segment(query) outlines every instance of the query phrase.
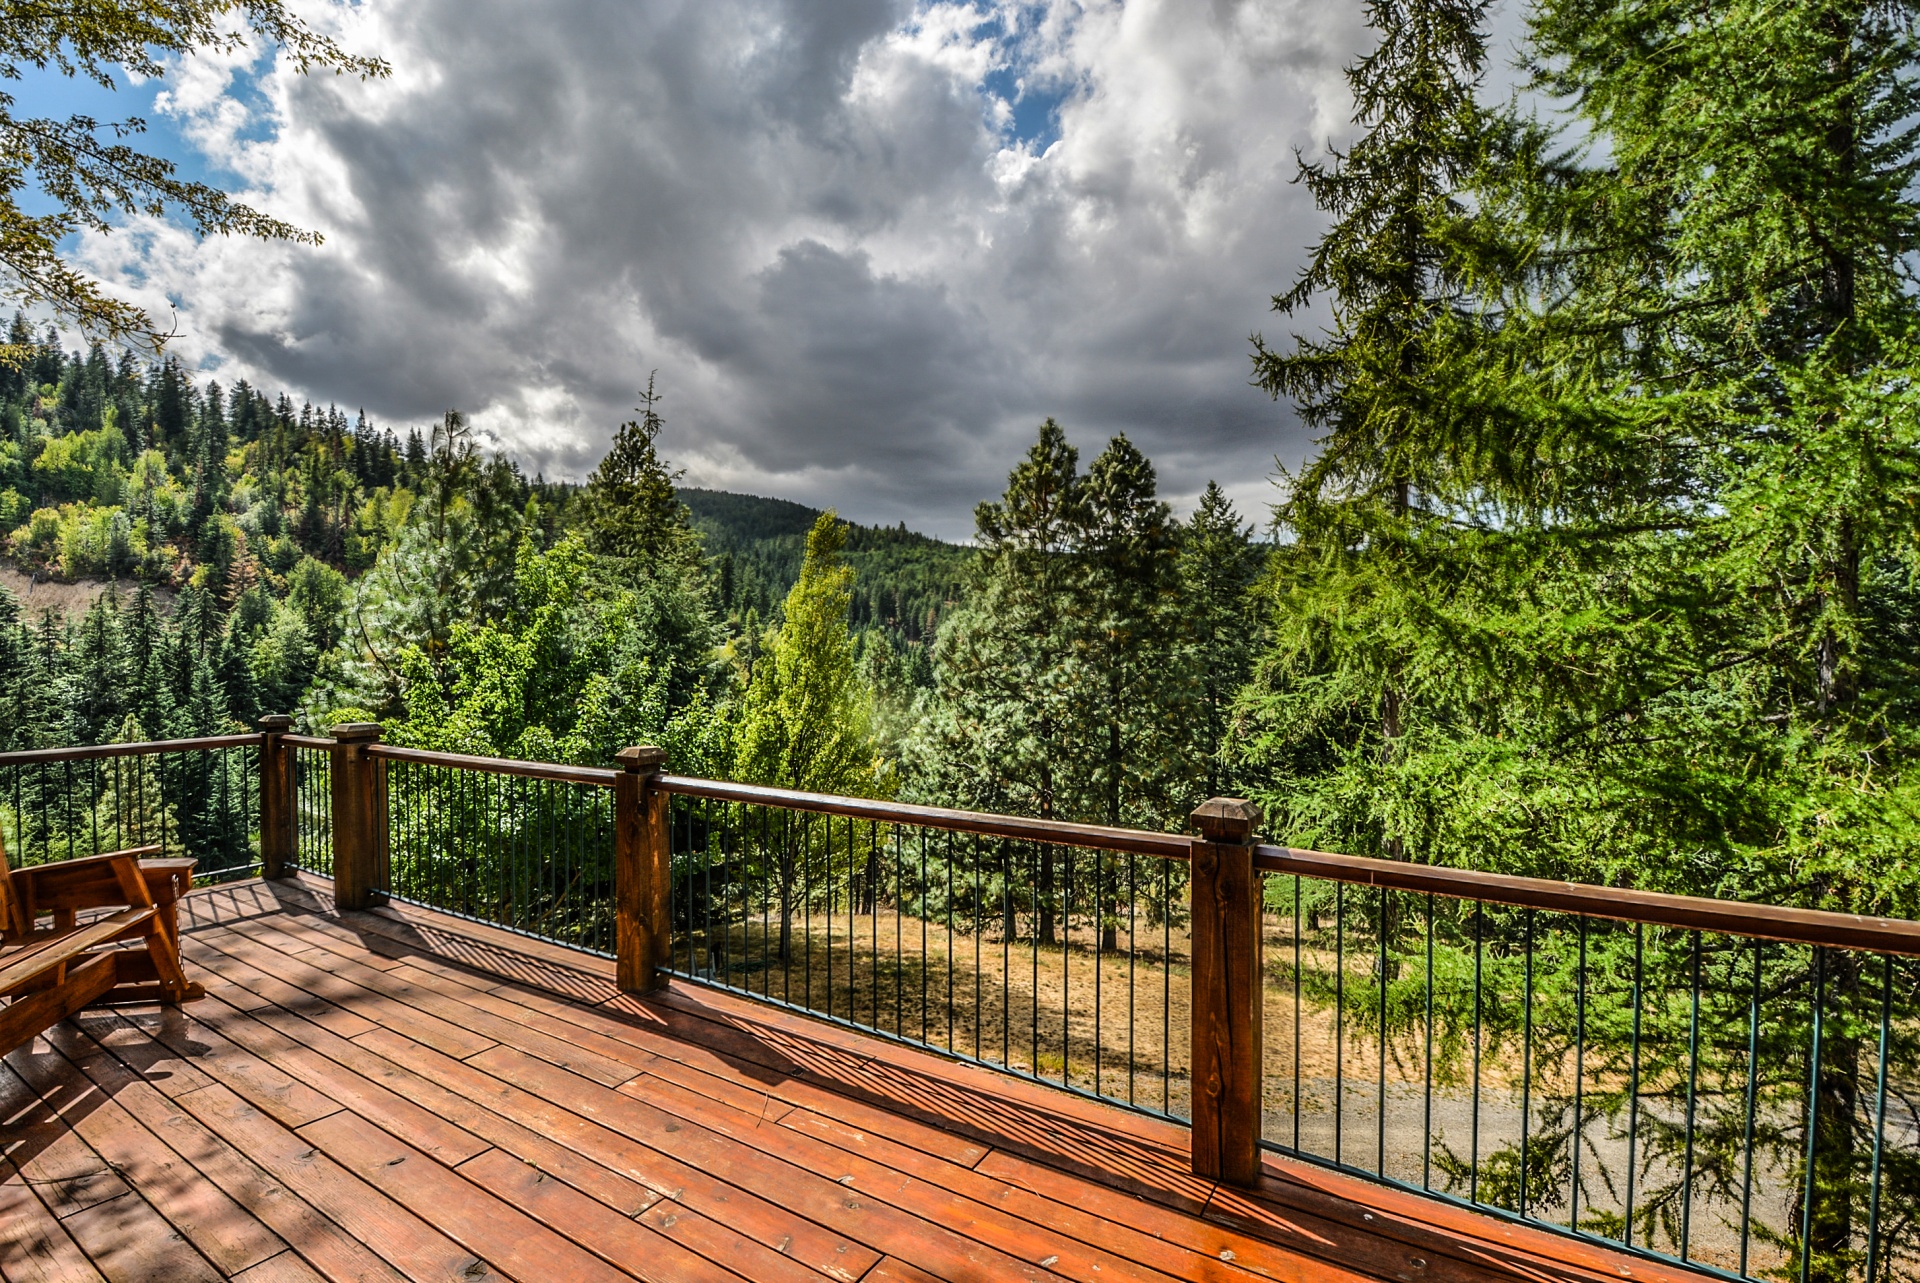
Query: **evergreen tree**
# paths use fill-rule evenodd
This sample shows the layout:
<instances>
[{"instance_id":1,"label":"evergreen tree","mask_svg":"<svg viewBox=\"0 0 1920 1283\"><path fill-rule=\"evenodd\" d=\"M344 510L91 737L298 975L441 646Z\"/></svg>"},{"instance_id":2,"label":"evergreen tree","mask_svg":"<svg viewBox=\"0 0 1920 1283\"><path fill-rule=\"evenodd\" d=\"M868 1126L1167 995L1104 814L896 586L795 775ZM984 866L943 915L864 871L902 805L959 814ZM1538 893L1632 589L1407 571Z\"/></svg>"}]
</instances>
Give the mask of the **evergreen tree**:
<instances>
[{"instance_id":1,"label":"evergreen tree","mask_svg":"<svg viewBox=\"0 0 1920 1283\"><path fill-rule=\"evenodd\" d=\"M1486 165L1450 170L1466 190L1429 228L1428 336L1405 367L1348 361L1391 254L1360 256L1325 282L1342 293L1340 362L1303 347L1295 373L1268 386L1336 411L1385 405L1390 432L1346 434L1339 419L1279 513L1296 539L1276 552L1265 586L1276 640L1244 705L1255 723L1248 759L1283 840L1542 875L1907 916L1920 906L1912 846L1913 597L1920 421L1913 398L1915 300L1905 265L1915 243L1914 8L1811 1L1702 10L1662 0L1547 0L1532 15L1537 87L1573 105L1586 145L1569 148L1524 121L1484 129ZM1757 1132L1761 1163L1813 1169L1786 1221L1761 1230L1821 1280L1854 1276L1872 1138L1870 1053L1858 1034L1876 1023L1877 981L1840 956L1778 959L1765 982L1793 1011L1762 1033L1755 1092L1780 1123ZM1727 1059L1698 1088L1702 1131L1655 1130L1641 1160L1732 1172L1740 1160L1746 1066ZM1503 1150L1481 1199L1551 1207L1578 1133L1563 1125L1525 1154ZM1686 950L1622 951L1597 945L1593 968L1642 975L1650 993L1686 985ZM1635 1242L1673 1235L1677 1188L1649 1181L1636 1212ZM1813 1070L1805 1057L1816 999L1826 1019L1812 1131L1792 1121ZM1641 1045L1685 1045L1684 1019L1651 1010ZM1892 1181L1881 1226L1912 1224L1908 1187ZM1533 982L1549 1004L1581 982L1542 968ZM1578 1208L1583 1229L1620 1236L1619 1215ZM1380 203L1404 184L1384 169L1371 180ZM1643 1082L1680 1070L1642 1060ZM1574 1107L1543 1092L1544 1118Z\"/></svg>"},{"instance_id":2,"label":"evergreen tree","mask_svg":"<svg viewBox=\"0 0 1920 1283\"><path fill-rule=\"evenodd\" d=\"M126 716L127 668L117 600L112 594L103 594L87 611L73 641L71 692L67 696L72 743L89 745L108 742L121 726Z\"/></svg>"},{"instance_id":3,"label":"evergreen tree","mask_svg":"<svg viewBox=\"0 0 1920 1283\"><path fill-rule=\"evenodd\" d=\"M1273 301L1287 315L1331 294L1334 330L1321 338L1296 337L1291 352L1276 351L1256 337L1255 378L1270 394L1291 397L1304 424L1326 430L1275 516L1295 538L1296 560L1311 566L1300 580L1283 581L1274 612L1289 621L1270 669L1285 675L1318 670L1324 696L1342 705L1344 751L1364 737L1389 762L1399 750L1408 713L1406 655L1390 619L1421 593L1418 542L1450 523L1452 502L1476 492L1476 477L1501 450L1488 418L1446 395L1476 345L1478 326L1454 243L1463 236L1462 191L1484 170L1499 132L1473 99L1485 61L1485 0L1369 0L1368 26L1380 34L1376 48L1346 70L1363 136L1330 165L1302 163L1299 177L1334 220L1291 290ZM1405 839L1376 814L1369 833L1342 833L1346 845L1401 856ZM1304 711L1307 725L1324 726L1333 711L1324 705Z\"/></svg>"},{"instance_id":4,"label":"evergreen tree","mask_svg":"<svg viewBox=\"0 0 1920 1283\"><path fill-rule=\"evenodd\" d=\"M1217 483L1210 482L1181 539L1179 572L1199 708L1195 718L1193 752L1205 764L1201 790L1208 798L1223 794L1228 722L1237 696L1249 679L1258 635L1258 605L1252 591L1263 560L1249 530Z\"/></svg>"},{"instance_id":5,"label":"evergreen tree","mask_svg":"<svg viewBox=\"0 0 1920 1283\"><path fill-rule=\"evenodd\" d=\"M846 538L835 513L821 515L809 536L801 578L786 599L782 620L768 655L756 665L744 697L735 750L735 776L743 780L811 791L864 795L884 786L874 759L867 697L857 678L848 615L852 574L841 560Z\"/></svg>"},{"instance_id":6,"label":"evergreen tree","mask_svg":"<svg viewBox=\"0 0 1920 1283\"><path fill-rule=\"evenodd\" d=\"M642 576L682 573L698 560L690 516L673 488L679 474L670 470L658 454L657 439L665 424L658 411L659 398L652 376L641 398L641 419L622 423L609 450L589 478L585 495L594 551L617 560Z\"/></svg>"},{"instance_id":7,"label":"evergreen tree","mask_svg":"<svg viewBox=\"0 0 1920 1283\"><path fill-rule=\"evenodd\" d=\"M1156 498L1157 482L1152 464L1121 434L1090 465L1083 486L1080 577L1073 593L1083 623L1077 645L1084 680L1073 725L1089 738L1081 754L1090 775L1090 816L1110 825L1135 824L1156 827L1184 817L1191 804L1192 765L1183 731L1191 720L1189 672L1178 639L1181 626L1176 527L1167 504Z\"/></svg>"}]
</instances>

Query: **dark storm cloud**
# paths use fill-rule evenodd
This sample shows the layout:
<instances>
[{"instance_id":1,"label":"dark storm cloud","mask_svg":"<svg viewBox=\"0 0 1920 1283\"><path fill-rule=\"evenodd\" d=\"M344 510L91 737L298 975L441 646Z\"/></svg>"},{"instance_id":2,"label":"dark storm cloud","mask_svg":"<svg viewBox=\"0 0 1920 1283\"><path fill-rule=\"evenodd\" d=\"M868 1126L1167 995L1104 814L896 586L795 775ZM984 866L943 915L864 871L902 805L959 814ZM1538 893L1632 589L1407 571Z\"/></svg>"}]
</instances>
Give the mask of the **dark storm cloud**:
<instances>
[{"instance_id":1,"label":"dark storm cloud","mask_svg":"<svg viewBox=\"0 0 1920 1283\"><path fill-rule=\"evenodd\" d=\"M550 476L584 474L654 368L667 395L668 447L694 481L838 505L848 515L965 535L974 502L997 489L1043 415L1056 415L1089 455L1122 430L1159 462L1166 491L1189 495L1213 475L1257 503L1274 454L1297 455L1301 439L1285 413L1248 385L1248 332L1269 325L1268 295L1288 284L1319 220L1292 179L1294 148L1315 149L1346 128L1339 68L1361 45L1357 14L1310 0L953 6L867 0L685 0L632 6L603 0L371 0L337 16L346 41L387 55L397 76L381 86L263 75L278 118L273 139L253 145L190 93L180 107L209 149L255 184L261 203L327 232L318 252L154 236L134 264L185 306L188 343L224 372L356 406L400 427L457 406ZM982 84L1011 64L1057 100L1058 137L1043 155L1018 141Z\"/></svg>"}]
</instances>

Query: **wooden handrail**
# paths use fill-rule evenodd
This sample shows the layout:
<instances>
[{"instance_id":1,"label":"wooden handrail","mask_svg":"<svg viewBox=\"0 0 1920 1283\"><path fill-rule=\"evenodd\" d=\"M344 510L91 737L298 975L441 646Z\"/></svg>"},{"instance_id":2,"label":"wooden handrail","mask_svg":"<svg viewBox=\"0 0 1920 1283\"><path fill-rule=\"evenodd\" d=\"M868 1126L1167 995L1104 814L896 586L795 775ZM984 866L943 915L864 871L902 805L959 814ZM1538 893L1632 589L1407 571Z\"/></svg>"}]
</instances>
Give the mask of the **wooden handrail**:
<instances>
[{"instance_id":1,"label":"wooden handrail","mask_svg":"<svg viewBox=\"0 0 1920 1283\"><path fill-rule=\"evenodd\" d=\"M428 765L612 788L618 772L610 769L532 762L422 750L383 744L372 744L366 750L369 757Z\"/></svg>"},{"instance_id":2,"label":"wooden handrail","mask_svg":"<svg viewBox=\"0 0 1920 1283\"><path fill-rule=\"evenodd\" d=\"M0 753L0 767L170 753L210 751L238 747L259 746L263 741L263 735L256 733L160 741L30 750Z\"/></svg>"},{"instance_id":3,"label":"wooden handrail","mask_svg":"<svg viewBox=\"0 0 1920 1283\"><path fill-rule=\"evenodd\" d=\"M1194 839L1185 835L962 811L871 799L854 798L662 774L654 785L664 792L733 802L762 805L1064 846L1133 852L1182 861L1189 860Z\"/></svg>"},{"instance_id":4,"label":"wooden handrail","mask_svg":"<svg viewBox=\"0 0 1920 1283\"><path fill-rule=\"evenodd\" d=\"M280 738L280 742L288 747L323 750L331 750L336 743L332 738L284 734Z\"/></svg>"},{"instance_id":5,"label":"wooden handrail","mask_svg":"<svg viewBox=\"0 0 1920 1283\"><path fill-rule=\"evenodd\" d=\"M1255 848L1254 863L1257 871L1439 895L1487 903L1818 946L1861 949L1906 956L1920 956L1920 922L1621 888L1614 888L1265 845Z\"/></svg>"}]
</instances>

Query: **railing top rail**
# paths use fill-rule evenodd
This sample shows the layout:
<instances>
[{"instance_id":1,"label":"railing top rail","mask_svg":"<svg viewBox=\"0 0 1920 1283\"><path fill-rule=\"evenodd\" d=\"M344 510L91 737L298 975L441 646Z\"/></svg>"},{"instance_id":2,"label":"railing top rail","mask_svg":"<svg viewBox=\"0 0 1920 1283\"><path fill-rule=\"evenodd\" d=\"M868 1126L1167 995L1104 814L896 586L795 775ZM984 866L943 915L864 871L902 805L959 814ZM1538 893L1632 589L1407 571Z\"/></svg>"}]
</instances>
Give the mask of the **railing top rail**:
<instances>
[{"instance_id":1,"label":"railing top rail","mask_svg":"<svg viewBox=\"0 0 1920 1283\"><path fill-rule=\"evenodd\" d=\"M761 805L1064 846L1135 852L1183 861L1189 859L1193 839L1185 835L997 815L869 799L863 799L663 774L657 784L665 792L732 802Z\"/></svg>"},{"instance_id":2,"label":"railing top rail","mask_svg":"<svg viewBox=\"0 0 1920 1283\"><path fill-rule=\"evenodd\" d=\"M611 769L533 762L440 752L374 743L366 746L365 752L369 757L428 765L611 788L620 772ZM330 746L333 741L322 741Z\"/></svg>"},{"instance_id":3,"label":"railing top rail","mask_svg":"<svg viewBox=\"0 0 1920 1283\"><path fill-rule=\"evenodd\" d=\"M1435 894L1487 903L1809 945L1860 949L1920 957L1920 922L1574 883L1262 845L1255 852L1255 869L1353 884Z\"/></svg>"},{"instance_id":4,"label":"railing top rail","mask_svg":"<svg viewBox=\"0 0 1920 1283\"><path fill-rule=\"evenodd\" d=\"M233 735L132 743L40 749L0 753L0 768L15 766L94 759L205 751L261 745L264 736L257 732Z\"/></svg>"},{"instance_id":5,"label":"railing top rail","mask_svg":"<svg viewBox=\"0 0 1920 1283\"><path fill-rule=\"evenodd\" d=\"M332 749L336 742L330 738L283 733L279 737L279 741L282 745L293 748L322 749Z\"/></svg>"}]
</instances>

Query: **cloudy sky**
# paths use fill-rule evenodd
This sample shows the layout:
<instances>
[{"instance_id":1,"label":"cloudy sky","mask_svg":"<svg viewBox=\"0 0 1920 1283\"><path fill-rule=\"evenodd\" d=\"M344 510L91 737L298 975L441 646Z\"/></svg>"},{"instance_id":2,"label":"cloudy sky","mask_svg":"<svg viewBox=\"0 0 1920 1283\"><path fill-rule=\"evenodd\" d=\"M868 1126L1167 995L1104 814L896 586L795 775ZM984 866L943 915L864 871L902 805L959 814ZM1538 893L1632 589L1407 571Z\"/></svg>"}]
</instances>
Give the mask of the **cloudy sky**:
<instances>
[{"instance_id":1,"label":"cloudy sky","mask_svg":"<svg viewBox=\"0 0 1920 1283\"><path fill-rule=\"evenodd\" d=\"M178 308L178 353L211 374L340 404L402 430L458 406L528 466L552 476L583 477L657 369L671 456L695 483L837 506L846 517L965 537L974 503L997 492L1043 416L1057 417L1087 458L1124 430L1157 462L1165 495L1183 508L1210 477L1225 483L1248 515L1265 514L1275 456L1297 461L1306 443L1287 410L1248 385L1250 332L1285 337L1268 297L1289 283L1322 222L1293 178L1295 156L1349 135L1342 67L1366 45L1359 5L1338 0L1055 0L1039 3L866 0L365 0L351 7L306 6L312 20L394 66L388 82L293 76L266 59L197 60L121 97L150 107L155 147L327 238L320 249L209 241L148 224L80 245L83 261L146 301Z\"/></svg>"}]
</instances>

